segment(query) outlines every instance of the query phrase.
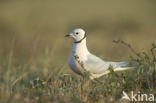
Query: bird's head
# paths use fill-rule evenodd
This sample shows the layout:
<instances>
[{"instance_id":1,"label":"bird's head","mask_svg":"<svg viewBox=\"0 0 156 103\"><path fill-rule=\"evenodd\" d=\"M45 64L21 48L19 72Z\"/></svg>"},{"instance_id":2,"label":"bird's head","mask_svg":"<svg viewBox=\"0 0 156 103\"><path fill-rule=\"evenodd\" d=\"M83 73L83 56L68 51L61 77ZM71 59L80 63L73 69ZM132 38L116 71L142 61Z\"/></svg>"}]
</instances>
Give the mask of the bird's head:
<instances>
[{"instance_id":1,"label":"bird's head","mask_svg":"<svg viewBox=\"0 0 156 103\"><path fill-rule=\"evenodd\" d=\"M79 43L84 39L86 38L86 35L84 30L79 28L78 29L74 29L70 34L65 35L65 37L69 37L73 38L73 39L75 43Z\"/></svg>"}]
</instances>

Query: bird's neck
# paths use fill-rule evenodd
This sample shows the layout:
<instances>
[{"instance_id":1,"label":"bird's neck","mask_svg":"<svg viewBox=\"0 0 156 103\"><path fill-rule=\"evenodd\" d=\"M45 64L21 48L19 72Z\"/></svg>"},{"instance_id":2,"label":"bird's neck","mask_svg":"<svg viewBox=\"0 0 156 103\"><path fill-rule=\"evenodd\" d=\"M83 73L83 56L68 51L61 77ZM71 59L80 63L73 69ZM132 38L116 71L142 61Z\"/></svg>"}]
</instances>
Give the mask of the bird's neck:
<instances>
[{"instance_id":1,"label":"bird's neck","mask_svg":"<svg viewBox=\"0 0 156 103\"><path fill-rule=\"evenodd\" d=\"M73 53L78 56L79 56L80 59L86 59L87 54L89 54L89 52L86 45L86 38L79 43L74 43L72 50L72 51L76 53Z\"/></svg>"}]
</instances>

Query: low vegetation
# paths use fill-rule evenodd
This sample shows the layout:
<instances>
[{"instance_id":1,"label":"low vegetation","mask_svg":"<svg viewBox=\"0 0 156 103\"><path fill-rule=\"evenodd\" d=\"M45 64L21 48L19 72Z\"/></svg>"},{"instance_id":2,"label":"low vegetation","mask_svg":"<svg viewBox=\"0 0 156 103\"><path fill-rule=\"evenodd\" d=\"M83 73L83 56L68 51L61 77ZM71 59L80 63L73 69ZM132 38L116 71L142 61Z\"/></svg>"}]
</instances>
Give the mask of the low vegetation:
<instances>
[{"instance_id":1,"label":"low vegetation","mask_svg":"<svg viewBox=\"0 0 156 103\"><path fill-rule=\"evenodd\" d=\"M32 69L35 65L37 65L38 69L43 68L43 65L38 63L36 64L31 64L30 70L28 66L24 66L26 71L30 71L25 74L19 75L20 73L24 73L24 71L20 71L23 65L19 64L9 64L8 68L5 73L1 75L0 96L0 102L3 103L23 103L21 102L28 103L52 103L50 102L56 103L60 102L61 103L67 103L71 102L78 103L104 103L102 102L109 103L123 103L130 102L126 100L122 101L121 99L123 95L122 92L130 93L132 90L136 93L151 93L156 95L156 63L155 52L156 44L152 44L151 55L144 52L140 53L135 52L138 57L130 57L132 64L137 66L137 68L133 70L120 72L113 72L113 68L109 68L111 73L100 78L92 80L89 80L88 73L83 77L77 76L70 74L64 74L64 67L56 68L49 72L50 74L44 75L44 72L39 71L37 72ZM1 69L5 67L5 63L0 65ZM115 42L124 44L123 41L117 41ZM14 70L9 70L9 68L14 68ZM129 45L128 47L132 48Z\"/></svg>"}]
</instances>

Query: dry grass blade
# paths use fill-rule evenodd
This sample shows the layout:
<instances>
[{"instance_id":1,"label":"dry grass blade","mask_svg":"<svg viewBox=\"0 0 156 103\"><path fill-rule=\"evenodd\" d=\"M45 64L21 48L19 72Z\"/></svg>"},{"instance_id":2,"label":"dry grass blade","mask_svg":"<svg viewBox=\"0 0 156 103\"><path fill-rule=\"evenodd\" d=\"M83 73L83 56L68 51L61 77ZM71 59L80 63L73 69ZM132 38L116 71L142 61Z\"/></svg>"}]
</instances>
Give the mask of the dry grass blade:
<instances>
[{"instance_id":1,"label":"dry grass blade","mask_svg":"<svg viewBox=\"0 0 156 103\"><path fill-rule=\"evenodd\" d=\"M141 53L138 53L133 49L131 45L121 40L113 40L114 43L119 43L124 45L128 47L134 54L140 58L144 58L139 54Z\"/></svg>"},{"instance_id":2,"label":"dry grass blade","mask_svg":"<svg viewBox=\"0 0 156 103\"><path fill-rule=\"evenodd\" d=\"M156 44L153 43L152 46L154 47L151 48L151 52L153 57L153 61L156 61L156 56L154 51L156 50Z\"/></svg>"}]
</instances>

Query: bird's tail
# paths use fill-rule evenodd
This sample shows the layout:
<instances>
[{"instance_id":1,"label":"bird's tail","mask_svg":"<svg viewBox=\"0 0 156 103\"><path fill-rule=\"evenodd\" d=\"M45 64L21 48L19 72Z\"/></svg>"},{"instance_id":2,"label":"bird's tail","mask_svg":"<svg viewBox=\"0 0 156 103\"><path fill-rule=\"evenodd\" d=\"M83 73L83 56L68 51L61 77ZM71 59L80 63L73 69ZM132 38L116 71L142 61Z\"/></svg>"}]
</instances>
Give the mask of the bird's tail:
<instances>
[{"instance_id":1,"label":"bird's tail","mask_svg":"<svg viewBox=\"0 0 156 103\"><path fill-rule=\"evenodd\" d=\"M137 67L117 67L119 68L115 68L114 71L122 71L126 70L135 69Z\"/></svg>"},{"instance_id":2,"label":"bird's tail","mask_svg":"<svg viewBox=\"0 0 156 103\"><path fill-rule=\"evenodd\" d=\"M108 70L103 73L99 74L97 74L91 73L91 74L90 78L93 79L98 78L111 72ZM115 71L120 71L128 70L132 69L130 70L137 68L135 66L133 67L120 67L112 69Z\"/></svg>"}]
</instances>

